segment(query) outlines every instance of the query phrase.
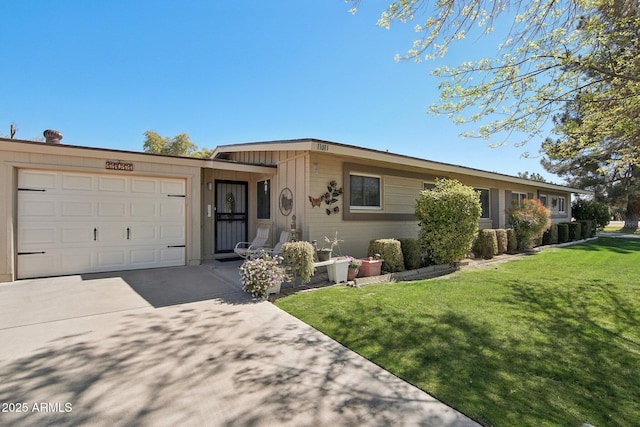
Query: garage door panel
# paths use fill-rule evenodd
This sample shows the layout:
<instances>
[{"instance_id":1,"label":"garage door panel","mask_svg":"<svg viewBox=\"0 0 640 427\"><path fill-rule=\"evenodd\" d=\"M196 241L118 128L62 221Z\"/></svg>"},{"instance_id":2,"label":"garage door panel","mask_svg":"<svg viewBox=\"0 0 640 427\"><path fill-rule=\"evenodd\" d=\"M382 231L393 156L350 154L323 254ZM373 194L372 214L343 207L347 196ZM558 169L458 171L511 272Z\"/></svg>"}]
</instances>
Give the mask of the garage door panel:
<instances>
[{"instance_id":1,"label":"garage door panel","mask_svg":"<svg viewBox=\"0 0 640 427\"><path fill-rule=\"evenodd\" d=\"M20 200L19 209L23 217L46 217L50 218L57 216L57 208L58 204L56 200L42 200L32 199L26 195Z\"/></svg>"},{"instance_id":2,"label":"garage door panel","mask_svg":"<svg viewBox=\"0 0 640 427\"><path fill-rule=\"evenodd\" d=\"M57 188L59 176L59 174L55 172L41 171L29 171L21 170L19 180L19 188L45 189L52 190Z\"/></svg>"},{"instance_id":3,"label":"garage door panel","mask_svg":"<svg viewBox=\"0 0 640 427\"><path fill-rule=\"evenodd\" d=\"M47 253L43 254L34 254L22 255L18 257L17 267L21 278L38 277L61 274L58 272L61 261L59 255L60 254Z\"/></svg>"},{"instance_id":4,"label":"garage door panel","mask_svg":"<svg viewBox=\"0 0 640 427\"><path fill-rule=\"evenodd\" d=\"M98 179L98 191L103 192L113 192L122 193L128 191L128 179L124 177L114 177L100 176Z\"/></svg>"},{"instance_id":5,"label":"garage door panel","mask_svg":"<svg viewBox=\"0 0 640 427\"><path fill-rule=\"evenodd\" d=\"M132 202L130 206L131 217L136 218L145 219L149 219L154 220L158 215L158 204L153 202Z\"/></svg>"},{"instance_id":6,"label":"garage door panel","mask_svg":"<svg viewBox=\"0 0 640 427\"><path fill-rule=\"evenodd\" d=\"M181 196L185 195L185 188L184 181L179 181L171 180L173 181L165 180L161 180L161 193L168 195L181 195Z\"/></svg>"},{"instance_id":7,"label":"garage door panel","mask_svg":"<svg viewBox=\"0 0 640 427\"><path fill-rule=\"evenodd\" d=\"M64 191L84 191L89 192L93 190L94 177L89 175L82 174L78 174L62 173L62 184L60 189Z\"/></svg>"},{"instance_id":8,"label":"garage door panel","mask_svg":"<svg viewBox=\"0 0 640 427\"><path fill-rule=\"evenodd\" d=\"M65 217L89 217L94 216L94 204L90 201L83 201L65 200L61 200L61 215Z\"/></svg>"},{"instance_id":9,"label":"garage door panel","mask_svg":"<svg viewBox=\"0 0 640 427\"><path fill-rule=\"evenodd\" d=\"M90 243L94 241L94 235L92 226L84 225L86 226L61 226L61 243Z\"/></svg>"},{"instance_id":10,"label":"garage door panel","mask_svg":"<svg viewBox=\"0 0 640 427\"><path fill-rule=\"evenodd\" d=\"M39 250L43 248L43 245L55 245L59 239L57 232L57 227L50 225L44 225L40 226L35 226L27 228L18 228L18 240L19 252Z\"/></svg>"},{"instance_id":11,"label":"garage door panel","mask_svg":"<svg viewBox=\"0 0 640 427\"><path fill-rule=\"evenodd\" d=\"M153 194L157 193L157 189L158 185L157 179L133 178L131 182L131 193L142 193Z\"/></svg>"},{"instance_id":12,"label":"garage door panel","mask_svg":"<svg viewBox=\"0 0 640 427\"><path fill-rule=\"evenodd\" d=\"M184 194L185 181L179 179L146 177L116 176L67 172L19 170L18 188L29 186L31 191L18 191L18 278L36 277L164 266L185 265L185 247L171 248L167 246L185 246L185 197L170 197L162 192L174 195ZM21 255L25 253L38 253L35 255Z\"/></svg>"},{"instance_id":13,"label":"garage door panel","mask_svg":"<svg viewBox=\"0 0 640 427\"><path fill-rule=\"evenodd\" d=\"M178 265L177 263L183 261L185 258L185 248L165 248L160 250L160 262L167 266Z\"/></svg>"}]
</instances>

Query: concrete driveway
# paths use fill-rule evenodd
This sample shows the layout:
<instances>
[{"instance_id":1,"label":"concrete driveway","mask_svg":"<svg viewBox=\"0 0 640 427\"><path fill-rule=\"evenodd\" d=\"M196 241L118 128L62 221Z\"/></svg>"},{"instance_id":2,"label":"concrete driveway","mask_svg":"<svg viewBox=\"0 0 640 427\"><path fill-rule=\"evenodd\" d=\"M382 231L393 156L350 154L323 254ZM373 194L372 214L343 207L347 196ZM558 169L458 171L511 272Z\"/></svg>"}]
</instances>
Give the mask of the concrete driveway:
<instances>
[{"instance_id":1,"label":"concrete driveway","mask_svg":"<svg viewBox=\"0 0 640 427\"><path fill-rule=\"evenodd\" d=\"M311 426L376 425L471 426L477 424L414 387L397 378L267 302L253 300L239 288L236 263L218 263L192 267L182 267L20 281L0 286L0 426L46 425L139 426Z\"/></svg>"}]
</instances>

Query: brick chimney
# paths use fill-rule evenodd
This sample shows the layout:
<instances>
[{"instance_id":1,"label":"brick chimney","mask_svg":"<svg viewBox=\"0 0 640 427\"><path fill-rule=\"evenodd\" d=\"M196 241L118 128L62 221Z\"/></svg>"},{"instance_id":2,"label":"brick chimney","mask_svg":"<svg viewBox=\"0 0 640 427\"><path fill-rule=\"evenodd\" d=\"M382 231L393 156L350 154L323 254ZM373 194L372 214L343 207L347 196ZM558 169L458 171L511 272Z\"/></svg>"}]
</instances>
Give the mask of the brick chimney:
<instances>
[{"instance_id":1,"label":"brick chimney","mask_svg":"<svg viewBox=\"0 0 640 427\"><path fill-rule=\"evenodd\" d=\"M60 144L60 141L63 137L62 133L56 130L48 129L43 132L43 134L45 138L45 143L50 144Z\"/></svg>"}]
</instances>

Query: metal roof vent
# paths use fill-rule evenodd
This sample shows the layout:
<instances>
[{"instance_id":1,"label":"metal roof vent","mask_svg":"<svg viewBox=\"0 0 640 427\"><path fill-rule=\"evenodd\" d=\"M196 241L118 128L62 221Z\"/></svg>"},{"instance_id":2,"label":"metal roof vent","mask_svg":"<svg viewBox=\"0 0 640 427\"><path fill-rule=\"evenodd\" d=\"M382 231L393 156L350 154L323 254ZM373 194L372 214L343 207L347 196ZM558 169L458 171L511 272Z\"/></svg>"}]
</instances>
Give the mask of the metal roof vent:
<instances>
[{"instance_id":1,"label":"metal roof vent","mask_svg":"<svg viewBox=\"0 0 640 427\"><path fill-rule=\"evenodd\" d=\"M60 141L63 137L62 133L56 130L48 129L43 132L43 134L45 138L45 142L48 144L60 144Z\"/></svg>"}]
</instances>

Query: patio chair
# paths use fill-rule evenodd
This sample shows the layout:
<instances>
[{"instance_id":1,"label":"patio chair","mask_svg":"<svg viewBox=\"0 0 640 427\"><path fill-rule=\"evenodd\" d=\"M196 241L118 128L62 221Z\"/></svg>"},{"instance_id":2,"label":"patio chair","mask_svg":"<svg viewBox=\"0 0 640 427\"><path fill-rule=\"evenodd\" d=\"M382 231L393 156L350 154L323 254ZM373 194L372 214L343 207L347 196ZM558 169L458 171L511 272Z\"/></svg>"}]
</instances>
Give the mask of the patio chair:
<instances>
[{"instance_id":1,"label":"patio chair","mask_svg":"<svg viewBox=\"0 0 640 427\"><path fill-rule=\"evenodd\" d=\"M289 241L290 237L290 232L288 231L282 231L280 235L280 239L279 240L274 247L270 250L268 252L273 256L279 255L282 249L283 244Z\"/></svg>"},{"instance_id":2,"label":"patio chair","mask_svg":"<svg viewBox=\"0 0 640 427\"><path fill-rule=\"evenodd\" d=\"M269 228L264 228L260 227L262 228L258 228L255 238L250 242L238 242L234 248L234 252L239 256L243 258L248 258L253 253L261 249L263 249L268 245L266 245L269 235Z\"/></svg>"}]
</instances>

